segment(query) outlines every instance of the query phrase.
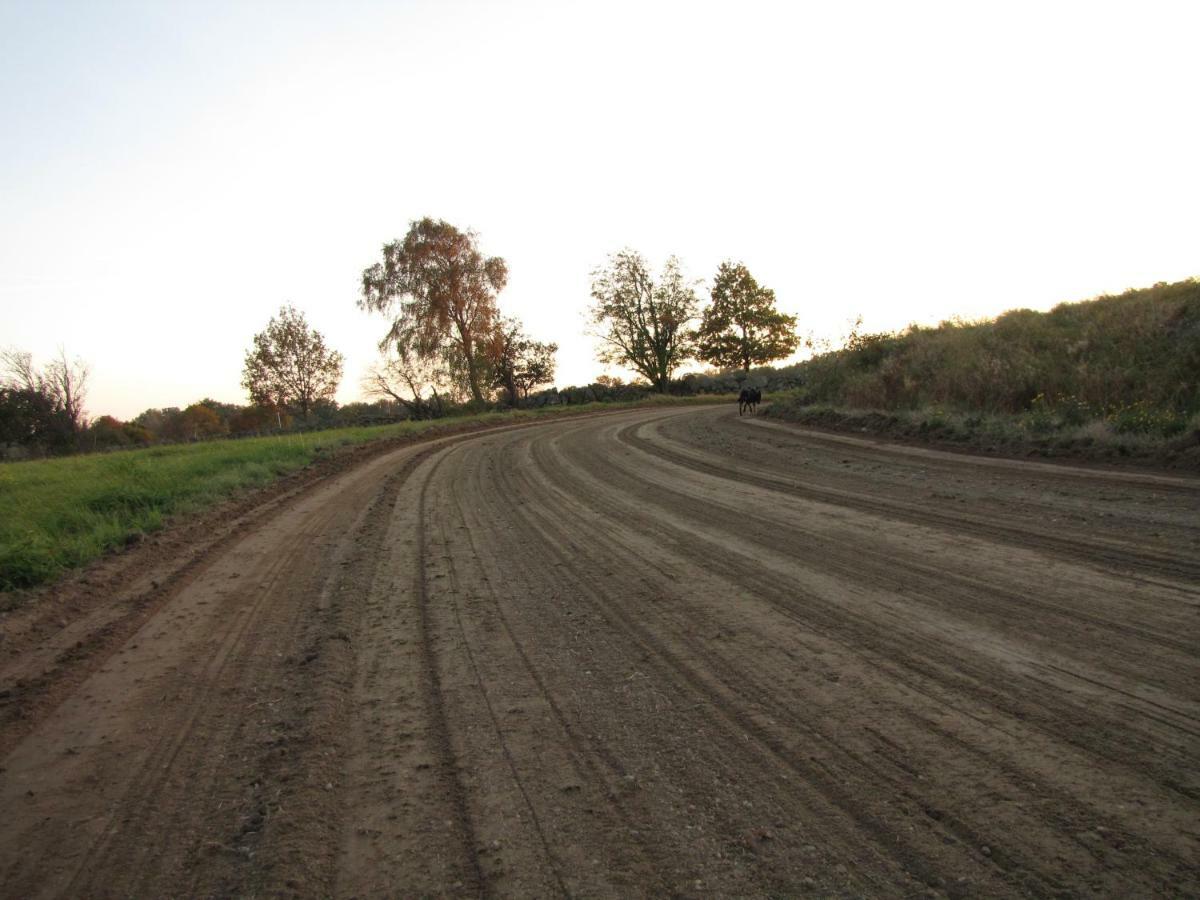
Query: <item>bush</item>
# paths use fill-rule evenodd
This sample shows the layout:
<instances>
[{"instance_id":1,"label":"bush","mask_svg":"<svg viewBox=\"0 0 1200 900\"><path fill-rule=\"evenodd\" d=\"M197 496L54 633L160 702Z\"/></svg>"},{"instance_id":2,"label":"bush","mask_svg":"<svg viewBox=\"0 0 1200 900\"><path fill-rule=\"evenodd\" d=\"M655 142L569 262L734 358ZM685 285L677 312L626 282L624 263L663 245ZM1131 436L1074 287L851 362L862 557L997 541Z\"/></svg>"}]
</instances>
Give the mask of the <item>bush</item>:
<instances>
[{"instance_id":1,"label":"bush","mask_svg":"<svg viewBox=\"0 0 1200 900\"><path fill-rule=\"evenodd\" d=\"M1169 410L1158 409L1143 400L1134 403L1114 408L1105 419L1117 434L1156 434L1165 437L1172 437L1183 433L1188 428L1188 416Z\"/></svg>"}]
</instances>

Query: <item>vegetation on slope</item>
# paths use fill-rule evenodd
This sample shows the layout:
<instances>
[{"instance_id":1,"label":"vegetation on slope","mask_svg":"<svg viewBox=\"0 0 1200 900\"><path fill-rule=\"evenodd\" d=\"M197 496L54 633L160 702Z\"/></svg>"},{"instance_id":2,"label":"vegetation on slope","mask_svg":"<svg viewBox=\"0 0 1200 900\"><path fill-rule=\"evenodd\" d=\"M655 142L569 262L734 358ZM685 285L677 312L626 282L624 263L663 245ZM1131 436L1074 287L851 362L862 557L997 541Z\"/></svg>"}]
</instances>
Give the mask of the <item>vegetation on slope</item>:
<instances>
[{"instance_id":1,"label":"vegetation on slope","mask_svg":"<svg viewBox=\"0 0 1200 900\"><path fill-rule=\"evenodd\" d=\"M819 356L798 366L793 373L802 386L773 406L772 415L811 423L846 426L1014 449L1022 447L1073 449L1099 445L1122 455L1161 451L1192 456L1190 449L1200 438L1200 283L1193 279L1055 307L1047 313L1016 309L988 322L946 322L936 327L913 326L901 333L853 335L845 348ZM863 418L863 409L882 414Z\"/></svg>"},{"instance_id":2,"label":"vegetation on slope","mask_svg":"<svg viewBox=\"0 0 1200 900\"><path fill-rule=\"evenodd\" d=\"M1163 412L1190 414L1200 410L1200 281L1191 280L1078 303L1062 304L1046 313L1015 309L990 322L947 322L932 328L913 326L901 334L854 335L846 349L815 358L803 366L806 393L811 401L890 410L940 406L953 411L1021 413L1040 405L1072 415L1077 408L1099 416L1136 405Z\"/></svg>"}]
</instances>

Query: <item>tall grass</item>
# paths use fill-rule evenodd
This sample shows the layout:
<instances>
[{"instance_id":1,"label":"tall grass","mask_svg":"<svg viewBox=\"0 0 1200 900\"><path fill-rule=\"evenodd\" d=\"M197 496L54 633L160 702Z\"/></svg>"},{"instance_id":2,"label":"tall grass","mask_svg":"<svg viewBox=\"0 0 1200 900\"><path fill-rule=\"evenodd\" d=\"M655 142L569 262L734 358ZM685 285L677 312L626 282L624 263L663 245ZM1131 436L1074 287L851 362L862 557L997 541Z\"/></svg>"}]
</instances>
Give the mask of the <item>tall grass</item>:
<instances>
[{"instance_id":1,"label":"tall grass","mask_svg":"<svg viewBox=\"0 0 1200 900\"><path fill-rule=\"evenodd\" d=\"M576 405L480 414L447 419L238 440L224 440L0 465L0 592L36 586L164 525L167 518L205 508L242 490L262 486L338 448L450 428L454 429L645 405L641 402ZM715 402L726 398L661 398L648 403Z\"/></svg>"},{"instance_id":2,"label":"tall grass","mask_svg":"<svg viewBox=\"0 0 1200 900\"><path fill-rule=\"evenodd\" d=\"M1047 414L1091 418L1112 417L1132 430L1158 417L1169 431L1200 410L1200 281L1187 280L1078 303L1062 304L1047 313L1017 309L985 322L947 322L933 328L911 327L903 333L858 336L845 349L817 357L801 366L805 394L811 402L849 407L899 410L938 407L957 412L1022 413L1041 410Z\"/></svg>"}]
</instances>

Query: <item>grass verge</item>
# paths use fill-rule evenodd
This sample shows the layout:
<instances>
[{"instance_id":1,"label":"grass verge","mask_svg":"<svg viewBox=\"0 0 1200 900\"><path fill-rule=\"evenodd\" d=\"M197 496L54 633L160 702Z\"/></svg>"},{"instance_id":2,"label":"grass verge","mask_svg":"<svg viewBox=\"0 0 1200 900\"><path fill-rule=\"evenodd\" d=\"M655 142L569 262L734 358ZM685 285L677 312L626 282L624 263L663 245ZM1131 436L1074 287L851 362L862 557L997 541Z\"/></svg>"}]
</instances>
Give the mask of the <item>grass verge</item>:
<instances>
[{"instance_id":1,"label":"grass verge","mask_svg":"<svg viewBox=\"0 0 1200 900\"><path fill-rule=\"evenodd\" d=\"M855 433L866 433L1003 456L1057 458L1067 460L1134 464L1200 473L1200 415L1193 416L1182 428L1164 431L1128 430L1122 420L1098 418L1082 421L1069 417L1051 417L1036 409L1023 414L949 412L936 407L911 410L882 411L807 403L804 392L777 395L763 412L770 417L818 428Z\"/></svg>"},{"instance_id":2,"label":"grass verge","mask_svg":"<svg viewBox=\"0 0 1200 900\"><path fill-rule=\"evenodd\" d=\"M238 440L224 440L0 465L0 593L35 587L164 526L169 518L203 510L240 492L260 487L342 449L384 440L417 439L439 433L594 412L646 406L725 402L731 398L713 397L665 398L629 403L600 403L487 413L437 420Z\"/></svg>"}]
</instances>

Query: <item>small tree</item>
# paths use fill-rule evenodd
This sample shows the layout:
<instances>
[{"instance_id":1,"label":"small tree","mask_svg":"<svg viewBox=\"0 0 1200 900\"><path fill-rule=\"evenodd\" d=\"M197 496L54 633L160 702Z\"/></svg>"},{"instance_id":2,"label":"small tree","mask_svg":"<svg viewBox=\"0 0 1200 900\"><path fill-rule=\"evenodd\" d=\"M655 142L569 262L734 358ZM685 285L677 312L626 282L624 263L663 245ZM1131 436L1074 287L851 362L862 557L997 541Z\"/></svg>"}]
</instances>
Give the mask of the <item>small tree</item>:
<instances>
[{"instance_id":1,"label":"small tree","mask_svg":"<svg viewBox=\"0 0 1200 900\"><path fill-rule=\"evenodd\" d=\"M252 405L240 408L229 418L228 427L231 434L267 433L277 429L286 429L291 427L291 417L280 410L275 408Z\"/></svg>"},{"instance_id":2,"label":"small tree","mask_svg":"<svg viewBox=\"0 0 1200 900\"><path fill-rule=\"evenodd\" d=\"M132 423L146 430L157 440L168 440L172 439L168 433L173 419L177 419L181 412L178 408L150 408L145 410L132 419Z\"/></svg>"},{"instance_id":3,"label":"small tree","mask_svg":"<svg viewBox=\"0 0 1200 900\"><path fill-rule=\"evenodd\" d=\"M723 369L740 368L748 372L751 367L786 357L797 349L801 340L796 333L796 317L781 313L775 307L775 295L773 290L759 285L743 264L723 262L718 269L711 292L712 303L704 312L696 337L699 358Z\"/></svg>"},{"instance_id":4,"label":"small tree","mask_svg":"<svg viewBox=\"0 0 1200 900\"><path fill-rule=\"evenodd\" d=\"M526 398L534 387L553 382L555 370L555 355L558 349L557 344L537 342L526 334L520 321L511 317L502 321L494 330L489 350L493 375L493 386L505 389L509 406L516 406L519 398Z\"/></svg>"},{"instance_id":5,"label":"small tree","mask_svg":"<svg viewBox=\"0 0 1200 900\"><path fill-rule=\"evenodd\" d=\"M8 349L0 351L0 385L5 391L6 420L12 433L24 436L17 442L58 452L75 449L87 424L84 405L90 368L81 359L69 360L64 349L60 347L58 356L43 369L36 368L31 353Z\"/></svg>"},{"instance_id":6,"label":"small tree","mask_svg":"<svg viewBox=\"0 0 1200 900\"><path fill-rule=\"evenodd\" d=\"M273 316L264 331L254 336L252 348L246 353L242 384L255 404L267 407L274 406L292 408L306 418L318 400L332 399L342 375L343 354L328 349L321 334L308 326L304 315L290 306L283 306L277 318Z\"/></svg>"},{"instance_id":7,"label":"small tree","mask_svg":"<svg viewBox=\"0 0 1200 900\"><path fill-rule=\"evenodd\" d=\"M666 392L672 372L693 354L692 336L686 326L697 316L697 299L694 292L695 283L686 281L676 257L669 258L657 282L652 278L644 257L631 250L624 250L610 257L608 266L592 272L592 296L594 300L589 316L603 345L598 357L603 363L631 367L648 379L661 394Z\"/></svg>"},{"instance_id":8,"label":"small tree","mask_svg":"<svg viewBox=\"0 0 1200 900\"><path fill-rule=\"evenodd\" d=\"M481 346L488 340L498 315L495 296L507 283L507 266L501 257L485 257L476 246L476 233L461 231L445 221L426 218L412 222L406 238L383 245L383 261L363 270L360 308L389 314L395 311L392 326L380 344L382 350L402 339L421 360L443 357L453 371L462 373L463 385L475 402L484 403L485 375L481 362L486 359Z\"/></svg>"},{"instance_id":9,"label":"small tree","mask_svg":"<svg viewBox=\"0 0 1200 900\"><path fill-rule=\"evenodd\" d=\"M196 440L227 433L228 429L216 412L202 401L191 405L184 410L181 416L181 429L185 438L189 440Z\"/></svg>"},{"instance_id":10,"label":"small tree","mask_svg":"<svg viewBox=\"0 0 1200 900\"><path fill-rule=\"evenodd\" d=\"M110 415L104 415L91 421L87 431L86 442L93 449L103 449L127 446L132 442L130 436L126 431L126 425Z\"/></svg>"},{"instance_id":11,"label":"small tree","mask_svg":"<svg viewBox=\"0 0 1200 900\"><path fill-rule=\"evenodd\" d=\"M361 382L364 393L368 396L393 400L401 405L414 420L440 417L444 412L444 405L438 387L445 384L449 374L440 359L422 359L402 338L393 346L392 351L368 369Z\"/></svg>"},{"instance_id":12,"label":"small tree","mask_svg":"<svg viewBox=\"0 0 1200 900\"><path fill-rule=\"evenodd\" d=\"M38 390L13 385L0 387L0 445L12 445L21 447L26 452L69 452L75 448L70 422L65 412L55 404L54 399Z\"/></svg>"}]
</instances>

